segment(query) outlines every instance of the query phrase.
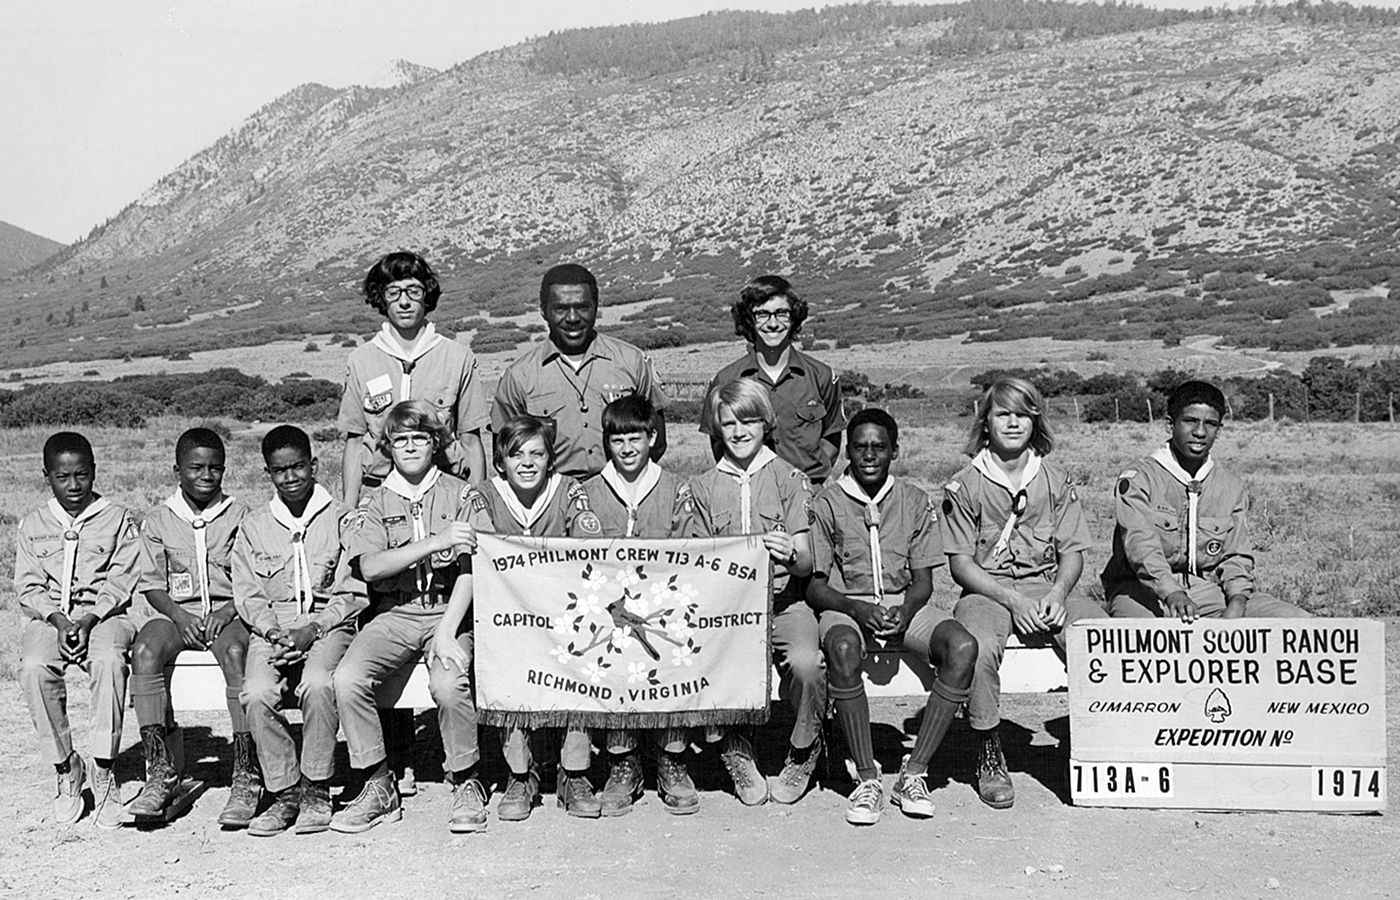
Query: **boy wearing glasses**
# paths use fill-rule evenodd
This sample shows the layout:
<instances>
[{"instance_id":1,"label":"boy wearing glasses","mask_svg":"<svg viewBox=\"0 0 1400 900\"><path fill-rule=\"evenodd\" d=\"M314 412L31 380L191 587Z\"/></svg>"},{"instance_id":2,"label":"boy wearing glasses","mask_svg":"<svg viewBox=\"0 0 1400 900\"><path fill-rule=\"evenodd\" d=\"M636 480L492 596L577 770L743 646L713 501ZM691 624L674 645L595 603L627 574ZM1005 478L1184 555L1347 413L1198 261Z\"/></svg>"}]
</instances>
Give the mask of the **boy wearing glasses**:
<instances>
[{"instance_id":1,"label":"boy wearing glasses","mask_svg":"<svg viewBox=\"0 0 1400 900\"><path fill-rule=\"evenodd\" d=\"M736 333L750 344L749 352L717 373L707 389L707 397L719 387L742 377L753 378L768 388L777 423L771 436L777 456L803 472L814 485L820 485L828 478L837 457L846 423L837 376L831 368L798 350L792 343L808 314L808 304L793 291L790 284L780 276L766 275L751 280L731 308ZM708 404L702 404L700 432L709 435L715 460L723 457L723 443Z\"/></svg>"},{"instance_id":2,"label":"boy wearing glasses","mask_svg":"<svg viewBox=\"0 0 1400 900\"><path fill-rule=\"evenodd\" d=\"M1210 454L1226 414L1226 401L1220 389L1202 381L1187 381L1168 395L1169 442L1121 473L1115 489L1116 524L1111 558L1101 576L1113 617L1177 617L1188 623L1199 617L1304 617L1309 614L1288 603L1254 591L1254 556L1246 521L1249 496L1240 477L1218 466Z\"/></svg>"},{"instance_id":3,"label":"boy wearing glasses","mask_svg":"<svg viewBox=\"0 0 1400 900\"><path fill-rule=\"evenodd\" d=\"M400 797L388 767L385 741L376 706L375 688L421 653L428 655L430 692L436 705L445 754L444 769L453 784L454 800L448 828L455 833L485 829L487 792L478 778L478 728L471 683L472 633L465 615L470 602L469 581L461 577L460 555L475 545L474 529L465 522L471 490L467 483L434 467L433 457L453 435L427 402L410 401L394 405L385 420L381 444L391 454L395 467L380 486L371 490L353 515L346 549L352 566L371 587L375 613L354 640L334 673L336 700L352 766L359 771L364 787L356 799L332 818L331 829L353 834L401 817Z\"/></svg>"}]
</instances>

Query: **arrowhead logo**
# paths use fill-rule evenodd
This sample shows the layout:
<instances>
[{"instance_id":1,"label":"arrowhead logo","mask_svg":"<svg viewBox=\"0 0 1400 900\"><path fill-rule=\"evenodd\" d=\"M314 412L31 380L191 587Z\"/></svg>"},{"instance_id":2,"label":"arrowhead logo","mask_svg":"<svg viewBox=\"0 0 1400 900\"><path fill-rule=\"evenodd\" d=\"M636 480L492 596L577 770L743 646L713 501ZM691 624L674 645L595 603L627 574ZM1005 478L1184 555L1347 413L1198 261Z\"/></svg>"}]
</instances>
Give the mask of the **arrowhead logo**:
<instances>
[{"instance_id":1,"label":"arrowhead logo","mask_svg":"<svg viewBox=\"0 0 1400 900\"><path fill-rule=\"evenodd\" d=\"M1232 713L1231 704L1226 694L1218 688L1211 691L1205 702L1204 713L1211 722L1217 724L1223 723Z\"/></svg>"}]
</instances>

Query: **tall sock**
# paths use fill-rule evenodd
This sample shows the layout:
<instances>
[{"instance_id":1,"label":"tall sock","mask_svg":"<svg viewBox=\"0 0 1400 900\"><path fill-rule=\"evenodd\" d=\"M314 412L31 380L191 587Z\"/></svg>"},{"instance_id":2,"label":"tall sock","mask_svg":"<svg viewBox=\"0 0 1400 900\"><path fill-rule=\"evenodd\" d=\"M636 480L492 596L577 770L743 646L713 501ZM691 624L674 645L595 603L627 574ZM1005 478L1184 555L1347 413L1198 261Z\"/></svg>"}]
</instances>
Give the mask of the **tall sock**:
<instances>
[{"instance_id":1,"label":"tall sock","mask_svg":"<svg viewBox=\"0 0 1400 900\"><path fill-rule=\"evenodd\" d=\"M390 778L387 757L375 765L365 770L365 779L370 780L376 778Z\"/></svg>"},{"instance_id":2,"label":"tall sock","mask_svg":"<svg viewBox=\"0 0 1400 900\"><path fill-rule=\"evenodd\" d=\"M950 727L960 706L968 700L970 688L955 688L935 679L925 709L923 719L905 771L912 776L927 772L928 764Z\"/></svg>"},{"instance_id":3,"label":"tall sock","mask_svg":"<svg viewBox=\"0 0 1400 900\"><path fill-rule=\"evenodd\" d=\"M245 711L240 700L241 684L237 686L226 685L226 704L230 718L232 732L236 734L249 731Z\"/></svg>"},{"instance_id":4,"label":"tall sock","mask_svg":"<svg viewBox=\"0 0 1400 900\"><path fill-rule=\"evenodd\" d=\"M868 702L863 681L853 688L830 687L829 692L833 699L837 718L840 723L859 776L861 780L875 779L878 771L873 753L873 743L871 733Z\"/></svg>"},{"instance_id":5,"label":"tall sock","mask_svg":"<svg viewBox=\"0 0 1400 900\"><path fill-rule=\"evenodd\" d=\"M166 693L166 682L163 672L155 673L134 673L130 675L129 688L138 723L142 727L153 725L165 725L169 714Z\"/></svg>"},{"instance_id":6,"label":"tall sock","mask_svg":"<svg viewBox=\"0 0 1400 900\"><path fill-rule=\"evenodd\" d=\"M478 778L479 764L474 764L463 770L458 770L452 773L452 784L461 784L469 779Z\"/></svg>"}]
</instances>

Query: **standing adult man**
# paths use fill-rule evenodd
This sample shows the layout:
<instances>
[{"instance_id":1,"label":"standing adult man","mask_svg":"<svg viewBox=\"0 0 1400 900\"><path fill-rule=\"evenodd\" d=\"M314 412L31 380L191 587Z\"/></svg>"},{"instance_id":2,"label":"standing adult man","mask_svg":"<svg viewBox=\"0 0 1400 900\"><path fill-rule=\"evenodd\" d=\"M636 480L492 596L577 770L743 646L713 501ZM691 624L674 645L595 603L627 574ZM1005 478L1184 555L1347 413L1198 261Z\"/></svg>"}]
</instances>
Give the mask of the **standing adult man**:
<instances>
[{"instance_id":1,"label":"standing adult man","mask_svg":"<svg viewBox=\"0 0 1400 900\"><path fill-rule=\"evenodd\" d=\"M583 480L601 471L606 463L602 426L603 408L614 399L633 394L648 397L656 411L656 440L650 454L653 461L661 459L666 446L663 408L670 402L648 356L635 346L596 332L599 296L596 278L584 266L562 263L545 272L540 289L540 310L548 328L548 338L517 359L501 377L491 412L492 432L498 432L513 416L526 415L553 420L557 426L555 444L557 472Z\"/></svg>"},{"instance_id":2,"label":"standing adult man","mask_svg":"<svg viewBox=\"0 0 1400 900\"><path fill-rule=\"evenodd\" d=\"M755 278L744 287L731 309L736 333L750 344L749 352L718 372L708 387L707 394L739 377L751 377L768 387L778 423L772 434L776 454L819 484L826 480L839 453L841 436L847 424L835 371L794 347L793 342L808 314L808 304L797 295L785 279L771 274ZM718 429L708 413L709 405L703 403L700 430L709 436L716 460L723 454Z\"/></svg>"}]
</instances>

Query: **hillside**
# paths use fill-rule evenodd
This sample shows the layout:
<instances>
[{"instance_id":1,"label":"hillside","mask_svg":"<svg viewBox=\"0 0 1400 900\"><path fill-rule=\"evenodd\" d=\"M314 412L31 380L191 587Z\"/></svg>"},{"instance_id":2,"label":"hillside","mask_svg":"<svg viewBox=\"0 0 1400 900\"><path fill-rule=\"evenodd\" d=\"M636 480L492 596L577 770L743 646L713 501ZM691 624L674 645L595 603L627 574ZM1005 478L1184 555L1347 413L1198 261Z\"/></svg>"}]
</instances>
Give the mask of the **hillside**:
<instances>
[{"instance_id":1,"label":"hillside","mask_svg":"<svg viewBox=\"0 0 1400 900\"><path fill-rule=\"evenodd\" d=\"M378 321L355 295L355 283L375 254L401 246L421 250L446 276L439 319L484 350L504 350L532 336L505 318L529 312L541 270L559 259L585 260L604 280L605 302L644 301L615 328L649 347L679 346L728 336L727 301L749 273L787 271L815 305L808 336L835 346L956 336L975 341L1041 337L1177 340L1210 333L1235 346L1295 350L1396 342L1400 319L1390 273L1400 265L1396 244L1400 86L1400 30L1393 15L1338 5L1223 15L982 0L943 7L848 7L780 16L725 12L663 25L568 32L471 60L442 73L404 65L414 76L388 88L302 86L267 105L42 271L0 282L0 316L14 322L3 339L10 365L185 352L338 332L367 333ZM48 308L48 323L26 314Z\"/></svg>"},{"instance_id":2,"label":"hillside","mask_svg":"<svg viewBox=\"0 0 1400 900\"><path fill-rule=\"evenodd\" d=\"M63 249L63 244L0 221L0 277L11 274L39 263Z\"/></svg>"}]
</instances>

